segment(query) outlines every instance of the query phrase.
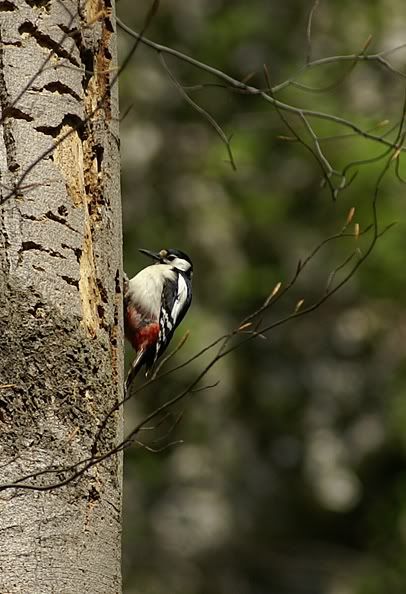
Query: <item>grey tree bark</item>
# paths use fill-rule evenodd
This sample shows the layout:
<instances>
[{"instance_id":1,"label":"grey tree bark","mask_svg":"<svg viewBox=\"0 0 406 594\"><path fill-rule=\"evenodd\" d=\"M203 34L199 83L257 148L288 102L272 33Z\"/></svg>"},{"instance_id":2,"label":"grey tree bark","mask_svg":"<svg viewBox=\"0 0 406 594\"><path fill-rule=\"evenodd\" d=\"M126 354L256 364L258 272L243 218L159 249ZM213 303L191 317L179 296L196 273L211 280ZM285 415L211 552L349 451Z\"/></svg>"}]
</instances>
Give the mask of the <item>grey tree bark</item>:
<instances>
[{"instance_id":1,"label":"grey tree bark","mask_svg":"<svg viewBox=\"0 0 406 594\"><path fill-rule=\"evenodd\" d=\"M110 456L63 486L59 484L73 475L66 468L89 457L97 430L107 413L122 396L123 379L121 222L119 170L117 85L113 84L116 68L114 0L0 0L0 349L0 594L118 594L121 590L120 565L121 455ZM100 454L114 447L121 438L121 415L113 414L97 443ZM1 488L20 481L20 488ZM56 471L23 478L43 470Z\"/></svg>"}]
</instances>

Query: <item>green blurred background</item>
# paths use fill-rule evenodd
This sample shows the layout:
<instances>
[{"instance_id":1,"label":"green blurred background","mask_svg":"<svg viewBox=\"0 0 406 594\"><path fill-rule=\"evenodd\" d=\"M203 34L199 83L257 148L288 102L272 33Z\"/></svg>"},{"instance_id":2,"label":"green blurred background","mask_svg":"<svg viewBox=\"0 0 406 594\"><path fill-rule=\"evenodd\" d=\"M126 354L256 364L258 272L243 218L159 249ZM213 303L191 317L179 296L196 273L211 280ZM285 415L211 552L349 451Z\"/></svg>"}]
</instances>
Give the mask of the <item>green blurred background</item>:
<instances>
[{"instance_id":1,"label":"green blurred background","mask_svg":"<svg viewBox=\"0 0 406 594\"><path fill-rule=\"evenodd\" d=\"M404 594L406 590L406 355L406 316L404 307L406 280L405 190L392 169L385 177L379 197L380 224L399 222L380 239L373 253L352 280L319 310L271 331L267 340L255 339L219 362L204 381L218 386L192 395L175 410L184 416L172 434L165 438L170 422L138 437L155 448L177 439L185 442L155 454L138 447L126 452L124 515L124 594ZM147 264L136 248L176 247L188 252L195 263L194 298L191 310L174 340L173 346L189 328L189 339L168 367L185 360L218 337L236 327L241 319L259 306L278 281L288 282L299 260L327 236L340 230L351 207L357 208L353 221L363 228L371 222L371 200L384 160L362 167L352 185L334 203L327 189L320 187L320 167L302 145L277 139L290 133L273 108L261 100L210 85L189 94L215 117L231 140L237 171L231 169L225 147L208 123L184 101L152 50L140 46L120 80L121 112L133 106L121 124L121 139L125 268L130 277ZM306 33L311 1L163 0L146 35L223 70L240 80L253 73L252 84L265 87L262 66L267 63L273 84L291 77L305 60L308 51ZM406 41L406 7L403 0L333 1L321 2L313 17L312 57L360 52L371 34L369 53L387 49ZM386 119L393 125L401 117L405 80L372 63L361 63L333 90L317 94L290 87L277 97L298 106L324 111L350 119L367 130ZM331 271L357 247L353 238L331 244L314 260L297 285L264 318L269 323L291 312L300 298L308 305L322 294ZM155 407L184 388L210 360L208 354L138 395L125 410L127 431ZM367 159L382 153L382 146L354 137L322 143L328 157L336 169L355 159ZM297 79L314 87L327 87L347 72L349 63L319 67ZM139 31L150 2L119 0L116 10L125 23ZM167 64L185 86L217 82L210 75L169 57ZM331 123L313 120L316 132L322 136L346 132ZM389 56L396 67L406 72L406 50ZM120 32L119 45L122 60L133 40ZM303 124L291 116L288 121L303 135ZM366 238L356 244L365 250Z\"/></svg>"}]
</instances>

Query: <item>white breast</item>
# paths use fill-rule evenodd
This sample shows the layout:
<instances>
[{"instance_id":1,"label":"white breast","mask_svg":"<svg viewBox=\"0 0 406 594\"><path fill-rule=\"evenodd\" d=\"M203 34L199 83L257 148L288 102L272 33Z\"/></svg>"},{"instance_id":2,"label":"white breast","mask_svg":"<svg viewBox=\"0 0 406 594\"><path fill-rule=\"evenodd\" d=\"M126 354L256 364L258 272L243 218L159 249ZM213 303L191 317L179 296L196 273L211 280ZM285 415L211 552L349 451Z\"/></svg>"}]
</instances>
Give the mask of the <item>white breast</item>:
<instances>
[{"instance_id":1,"label":"white breast","mask_svg":"<svg viewBox=\"0 0 406 594\"><path fill-rule=\"evenodd\" d=\"M144 314L155 319L159 319L160 308L163 285L166 279L175 280L177 275L168 265L162 264L157 264L146 267L142 270L134 277L129 282L127 297L132 305L141 309Z\"/></svg>"}]
</instances>

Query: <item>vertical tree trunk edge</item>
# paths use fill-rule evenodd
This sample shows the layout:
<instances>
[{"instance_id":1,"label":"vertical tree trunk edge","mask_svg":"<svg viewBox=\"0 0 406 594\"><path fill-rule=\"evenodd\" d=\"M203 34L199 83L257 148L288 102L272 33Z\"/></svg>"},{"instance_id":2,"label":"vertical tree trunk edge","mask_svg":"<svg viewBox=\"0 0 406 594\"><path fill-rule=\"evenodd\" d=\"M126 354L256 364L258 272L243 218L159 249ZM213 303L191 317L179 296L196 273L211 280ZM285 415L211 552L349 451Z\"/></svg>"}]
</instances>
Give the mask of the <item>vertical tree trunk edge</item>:
<instances>
[{"instance_id":1,"label":"vertical tree trunk edge","mask_svg":"<svg viewBox=\"0 0 406 594\"><path fill-rule=\"evenodd\" d=\"M107 412L122 398L123 373L122 290L122 251L117 84L112 84L117 65L114 5L110 0L32 0L6 0L0 10L0 289L0 484L17 482L21 477L45 470L57 470L23 482L44 488L69 476L63 469L89 457L96 433ZM60 488L45 490L10 489L0 492L0 594L121 594L121 504L122 458L118 454L92 467L84 475ZM113 448L122 438L122 413L114 413L100 437L99 453Z\"/></svg>"}]
</instances>

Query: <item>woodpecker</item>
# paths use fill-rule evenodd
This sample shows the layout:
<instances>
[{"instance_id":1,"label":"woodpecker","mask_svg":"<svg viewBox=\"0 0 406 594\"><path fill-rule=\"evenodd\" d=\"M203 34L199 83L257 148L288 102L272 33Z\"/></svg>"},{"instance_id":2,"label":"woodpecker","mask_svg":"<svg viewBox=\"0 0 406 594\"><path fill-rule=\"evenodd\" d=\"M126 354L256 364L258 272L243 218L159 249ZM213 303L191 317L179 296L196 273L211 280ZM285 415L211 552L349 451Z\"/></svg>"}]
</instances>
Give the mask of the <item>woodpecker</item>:
<instances>
[{"instance_id":1,"label":"woodpecker","mask_svg":"<svg viewBox=\"0 0 406 594\"><path fill-rule=\"evenodd\" d=\"M125 281L124 302L125 333L136 352L136 356L132 366L131 379L144 364L146 376L167 347L175 330L184 317L190 305L192 297L192 285L193 265L188 255L178 249L162 249L158 254L141 248L140 252L155 260L154 264L146 267L130 280Z\"/></svg>"}]
</instances>

